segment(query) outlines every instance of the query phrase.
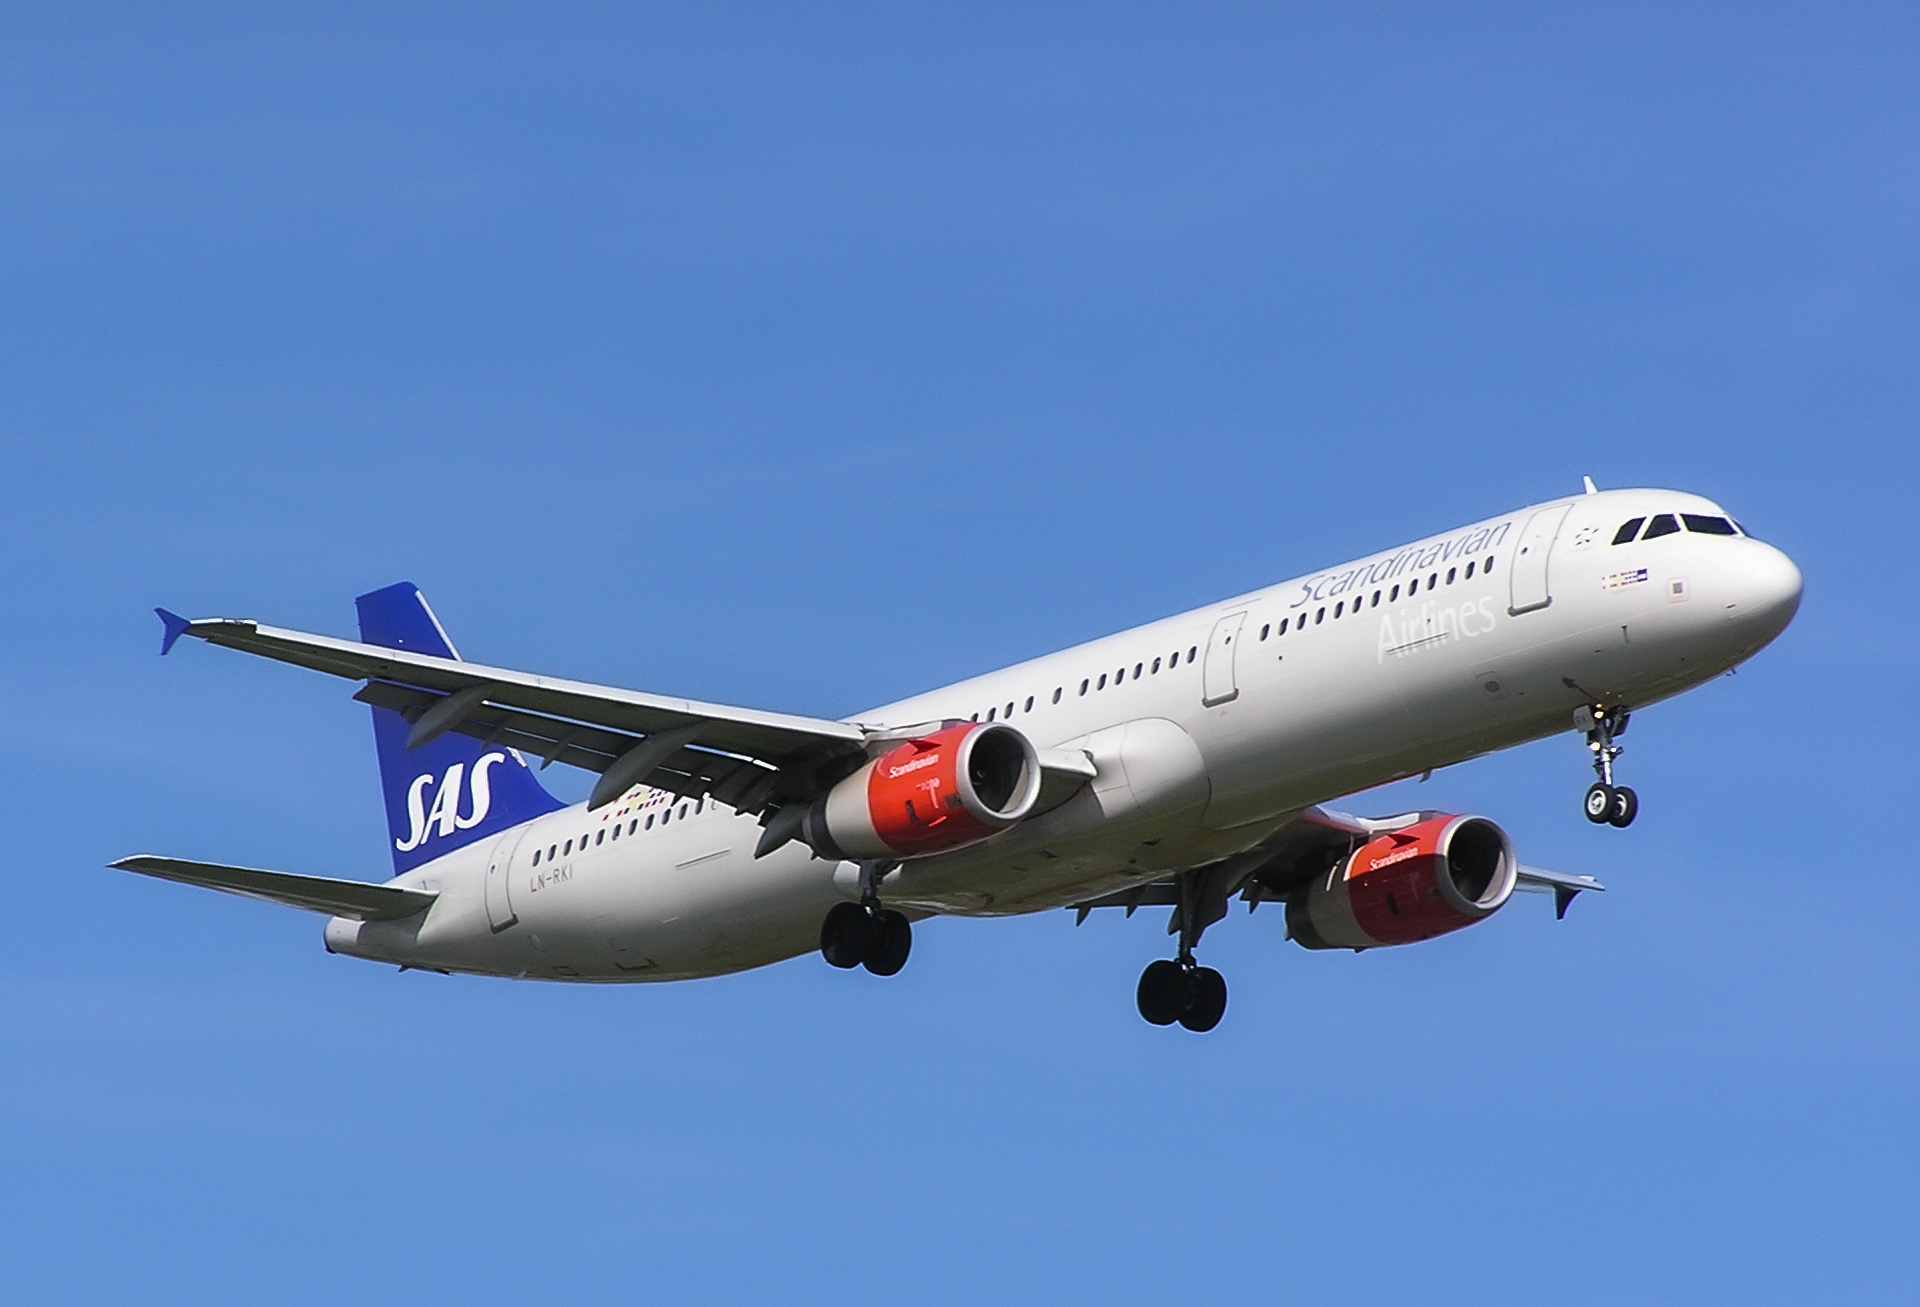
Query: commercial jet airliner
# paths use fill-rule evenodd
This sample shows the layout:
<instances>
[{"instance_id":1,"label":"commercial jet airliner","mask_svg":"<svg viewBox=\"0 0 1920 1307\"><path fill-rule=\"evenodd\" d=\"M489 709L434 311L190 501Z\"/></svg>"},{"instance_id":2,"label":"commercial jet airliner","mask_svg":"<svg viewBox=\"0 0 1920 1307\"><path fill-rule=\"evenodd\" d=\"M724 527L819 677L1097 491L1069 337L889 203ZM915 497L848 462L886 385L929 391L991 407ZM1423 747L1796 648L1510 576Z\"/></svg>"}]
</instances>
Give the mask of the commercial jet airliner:
<instances>
[{"instance_id":1,"label":"commercial jet airliner","mask_svg":"<svg viewBox=\"0 0 1920 1307\"><path fill-rule=\"evenodd\" d=\"M1224 1015L1227 986L1194 952L1232 900L1282 905L1289 939L1309 949L1365 949L1415 943L1488 919L1520 888L1554 893L1558 913L1597 881L1521 865L1508 834L1489 817L1426 810L1368 819L1325 807L1346 795L1571 729L1584 736L1596 779L1583 798L1590 821L1624 828L1640 804L1615 773L1629 714L1725 673L1771 642L1795 616L1803 582L1794 564L1705 498L1664 490L1595 491L1510 513L839 720L734 708L465 662L416 587L405 582L358 597L359 643L225 618L186 620L162 609L164 655L183 635L365 683L354 696L371 706L396 875L381 885L140 855L115 867L324 913L327 950L410 969L579 982L666 981L731 973L818 950L832 966L892 976L907 963L915 920L1166 905L1176 954L1145 967L1135 998L1147 1022L1207 1031ZM528 759L597 772L590 799L566 806L542 788Z\"/></svg>"}]
</instances>

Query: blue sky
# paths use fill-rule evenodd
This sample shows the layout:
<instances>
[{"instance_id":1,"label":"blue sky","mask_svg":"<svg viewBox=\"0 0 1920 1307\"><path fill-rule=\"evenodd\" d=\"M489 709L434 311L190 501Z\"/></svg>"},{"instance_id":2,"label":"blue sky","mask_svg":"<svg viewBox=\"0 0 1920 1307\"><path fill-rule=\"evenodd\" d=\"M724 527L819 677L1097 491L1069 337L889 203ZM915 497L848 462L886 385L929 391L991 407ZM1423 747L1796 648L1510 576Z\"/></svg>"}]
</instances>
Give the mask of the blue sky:
<instances>
[{"instance_id":1,"label":"blue sky","mask_svg":"<svg viewBox=\"0 0 1920 1307\"><path fill-rule=\"evenodd\" d=\"M1920 414L1920 18L1889 7L1208 7L897 7L11 6L0 20L0 544L13 636L0 644L10 927L0 959L0 1295L58 1302L982 1301L1906 1302L1920 1268L1913 861L1915 420ZM160 661L153 605L349 634L353 594L405 577L423 585L469 657L707 699L836 715L1577 487L1582 476L1708 493L1800 561L1808 591L1798 624L1747 669L1635 718L1623 766L1645 809L1626 833L1583 822L1584 750L1571 734L1355 801L1365 811L1450 805L1506 823L1529 861L1606 880L1562 922L1528 898L1473 932L1367 956L1313 955L1284 942L1278 912L1232 917L1205 944L1234 987L1228 1020L1208 1038L1147 1028L1131 1010L1138 968L1167 948L1158 917L929 923L900 978L837 974L813 958L697 985L593 990L411 975L324 955L315 918L103 870L139 850L376 879L386 867L369 728L343 684L196 646Z\"/></svg>"}]
</instances>

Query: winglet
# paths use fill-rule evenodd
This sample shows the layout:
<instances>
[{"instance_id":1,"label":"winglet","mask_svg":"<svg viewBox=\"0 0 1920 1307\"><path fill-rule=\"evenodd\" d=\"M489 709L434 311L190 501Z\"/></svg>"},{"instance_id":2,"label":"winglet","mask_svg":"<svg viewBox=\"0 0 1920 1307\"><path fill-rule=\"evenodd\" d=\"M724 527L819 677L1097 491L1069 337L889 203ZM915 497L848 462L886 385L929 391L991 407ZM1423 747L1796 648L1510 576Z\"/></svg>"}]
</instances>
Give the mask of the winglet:
<instances>
[{"instance_id":1,"label":"winglet","mask_svg":"<svg viewBox=\"0 0 1920 1307\"><path fill-rule=\"evenodd\" d=\"M1599 493L1595 484L1590 476L1583 476L1583 481L1584 493L1587 495L1594 495Z\"/></svg>"},{"instance_id":2,"label":"winglet","mask_svg":"<svg viewBox=\"0 0 1920 1307\"><path fill-rule=\"evenodd\" d=\"M187 632L192 625L191 621L163 608L153 610L163 623L164 628L163 639L160 652L163 657L169 652L179 637Z\"/></svg>"}]
</instances>

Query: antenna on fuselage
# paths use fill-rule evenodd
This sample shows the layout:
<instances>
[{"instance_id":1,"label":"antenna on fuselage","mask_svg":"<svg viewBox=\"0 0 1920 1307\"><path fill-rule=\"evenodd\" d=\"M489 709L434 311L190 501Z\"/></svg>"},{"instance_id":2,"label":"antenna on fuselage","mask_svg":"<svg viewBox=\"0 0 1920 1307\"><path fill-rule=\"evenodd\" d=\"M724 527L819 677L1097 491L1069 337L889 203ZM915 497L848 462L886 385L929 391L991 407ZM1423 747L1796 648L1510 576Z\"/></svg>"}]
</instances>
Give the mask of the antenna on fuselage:
<instances>
[{"instance_id":1,"label":"antenna on fuselage","mask_svg":"<svg viewBox=\"0 0 1920 1307\"><path fill-rule=\"evenodd\" d=\"M1597 488L1594 482L1590 476L1583 476L1584 491L1588 495L1593 495L1599 493Z\"/></svg>"}]
</instances>

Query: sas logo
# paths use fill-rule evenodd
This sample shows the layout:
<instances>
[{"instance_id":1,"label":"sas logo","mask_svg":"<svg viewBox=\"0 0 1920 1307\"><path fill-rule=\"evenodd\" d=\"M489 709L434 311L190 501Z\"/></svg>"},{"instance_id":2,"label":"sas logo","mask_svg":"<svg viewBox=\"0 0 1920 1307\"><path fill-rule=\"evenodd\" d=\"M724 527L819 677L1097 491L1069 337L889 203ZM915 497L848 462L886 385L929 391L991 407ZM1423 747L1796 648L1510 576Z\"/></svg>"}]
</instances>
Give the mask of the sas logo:
<instances>
[{"instance_id":1,"label":"sas logo","mask_svg":"<svg viewBox=\"0 0 1920 1307\"><path fill-rule=\"evenodd\" d=\"M417 776L410 784L407 795L407 807L410 826L409 835L404 841L395 840L395 848L401 852L409 852L419 847L430 835L447 836L458 830L468 830L479 826L487 817L491 802L488 772L495 765L506 761L506 753L496 751L487 753L475 761L469 776L465 763L453 763L438 780L430 773ZM463 782L470 795L469 812L463 816L459 811L463 795ZM436 788L430 808L426 805L426 790Z\"/></svg>"}]
</instances>

